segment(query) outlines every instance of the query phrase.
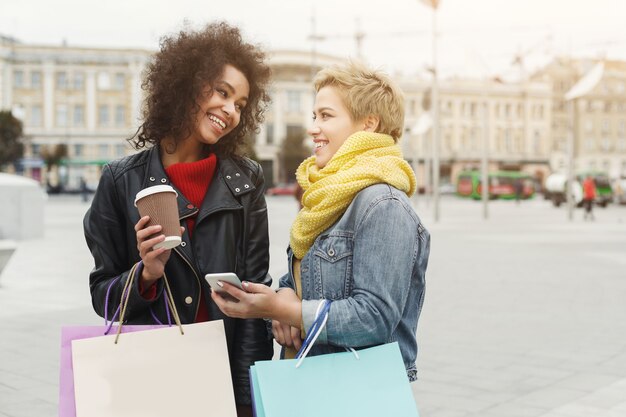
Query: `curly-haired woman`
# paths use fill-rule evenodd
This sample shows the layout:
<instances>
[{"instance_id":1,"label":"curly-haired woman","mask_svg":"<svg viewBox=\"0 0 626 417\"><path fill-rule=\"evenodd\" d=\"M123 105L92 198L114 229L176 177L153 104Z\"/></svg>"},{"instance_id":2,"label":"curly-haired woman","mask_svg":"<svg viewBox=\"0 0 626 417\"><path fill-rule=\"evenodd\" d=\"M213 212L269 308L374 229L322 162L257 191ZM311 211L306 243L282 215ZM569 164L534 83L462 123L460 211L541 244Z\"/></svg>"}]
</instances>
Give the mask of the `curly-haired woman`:
<instances>
[{"instance_id":1,"label":"curly-haired woman","mask_svg":"<svg viewBox=\"0 0 626 417\"><path fill-rule=\"evenodd\" d=\"M84 219L85 236L96 265L90 275L90 287L94 309L99 315L112 317L120 299L123 288L133 265L138 264L137 280L130 293L126 315L128 323L139 324L165 323L168 319L162 276L167 274L177 309L183 324L220 319L224 319L236 399L240 415L248 414L250 401L248 369L254 361L272 358L273 349L263 320L227 318L215 305L203 277L206 273L232 271L245 280L270 286L267 210L264 195L264 178L260 166L242 155L245 136L257 130L268 100L266 89L270 75L269 67L264 63L265 55L254 45L244 42L238 29L225 23L213 23L198 31L187 30L162 40L161 48L148 66L143 87L146 93L142 125L130 140L140 152L105 165L91 206ZM147 226L150 217L140 217L134 203L136 193L146 187L164 184L176 188L182 233L182 244L172 250L152 248L164 239L160 226Z\"/></svg>"}]
</instances>

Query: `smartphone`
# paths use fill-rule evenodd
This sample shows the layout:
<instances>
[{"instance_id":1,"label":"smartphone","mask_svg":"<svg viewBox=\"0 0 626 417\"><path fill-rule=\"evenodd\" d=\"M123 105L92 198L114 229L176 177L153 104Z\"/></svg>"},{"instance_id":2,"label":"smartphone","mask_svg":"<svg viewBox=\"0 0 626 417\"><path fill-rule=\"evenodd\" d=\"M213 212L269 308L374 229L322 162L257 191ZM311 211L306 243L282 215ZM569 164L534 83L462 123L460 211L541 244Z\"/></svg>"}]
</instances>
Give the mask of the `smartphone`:
<instances>
[{"instance_id":1,"label":"smartphone","mask_svg":"<svg viewBox=\"0 0 626 417\"><path fill-rule=\"evenodd\" d=\"M205 275L205 279L211 288L215 291L221 294L227 294L223 289L217 282L219 281L228 283L235 286L240 289L244 291L242 284L240 280L236 274L231 272L225 272L223 273L210 273Z\"/></svg>"}]
</instances>

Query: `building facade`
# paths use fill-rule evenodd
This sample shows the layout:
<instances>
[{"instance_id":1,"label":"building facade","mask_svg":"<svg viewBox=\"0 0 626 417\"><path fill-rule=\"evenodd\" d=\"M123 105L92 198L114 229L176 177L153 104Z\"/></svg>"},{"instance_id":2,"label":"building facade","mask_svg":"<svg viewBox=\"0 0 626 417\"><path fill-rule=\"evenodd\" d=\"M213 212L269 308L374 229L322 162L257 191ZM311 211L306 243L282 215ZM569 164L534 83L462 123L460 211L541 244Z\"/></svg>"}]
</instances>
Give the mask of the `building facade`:
<instances>
[{"instance_id":1,"label":"building facade","mask_svg":"<svg viewBox=\"0 0 626 417\"><path fill-rule=\"evenodd\" d=\"M265 117L265 122L256 138L255 147L257 155L263 166L267 184L289 181L294 175L285 171L280 160L280 152L283 141L289 136L301 136L306 139L306 130L311 124L314 99L314 89L312 83L313 76L322 68L343 62L340 58L319 53L312 56L310 52L296 51L273 51L270 55L270 64L272 71L272 84L270 92L271 102ZM312 148L312 141L306 145Z\"/></svg>"},{"instance_id":2,"label":"building facade","mask_svg":"<svg viewBox=\"0 0 626 417\"><path fill-rule=\"evenodd\" d=\"M441 183L455 184L459 172L470 169L479 169L483 150L483 143L487 143L488 170L515 170L527 172L540 181L548 174L551 144L551 93L549 84L536 82L509 84L493 81L452 79L440 82L439 91L440 132L439 137L440 175ZM433 141L432 130L416 133L416 127L425 114L430 114L430 83L426 80L403 80L401 85L406 97L405 134L403 141L406 158L414 163L420 188L428 188Z\"/></svg>"},{"instance_id":3,"label":"building facade","mask_svg":"<svg viewBox=\"0 0 626 417\"><path fill-rule=\"evenodd\" d=\"M137 128L141 103L141 73L149 58L151 52L145 50L80 48L65 46L39 46L22 44L12 39L2 38L0 42L0 108L9 109L23 122L25 137L25 156L18 166L30 177L50 184L61 183L68 188L78 188L82 178L92 187L97 183L102 164L133 151L124 139L130 136ZM42 156L60 144L66 145L67 155L60 161L58 170L47 172Z\"/></svg>"},{"instance_id":4,"label":"building facade","mask_svg":"<svg viewBox=\"0 0 626 417\"><path fill-rule=\"evenodd\" d=\"M142 73L153 51L138 49L106 49L27 45L7 37L0 37L0 109L10 109L23 122L25 135L25 156L17 166L26 175L46 183L59 183L69 190L78 188L83 178L91 188L96 186L102 164L134 151L125 140L135 132L140 122ZM479 168L485 140L490 170L517 170L529 173L541 183L550 171L559 171L565 168L569 115L563 95L597 61L557 59L524 82L516 83L462 79L440 81L440 182L454 184L460 171ZM343 62L342 58L303 51L274 51L268 56L273 75L270 91L271 102L261 129L254 139L256 156L263 166L268 186L294 178L293 173L285 172L280 154L281 145L288 136L306 136L305 130L310 126L314 99L312 77L320 68ZM577 170L603 170L613 177L626 176L626 62L607 61L603 80L589 95L577 101L575 156ZM416 169L420 189L429 189L433 145L432 130L415 128L429 111L430 79L399 77L397 79L405 94L405 133L401 143L406 158ZM66 145L67 155L61 160L59 169L48 172L44 162L45 153L59 144Z\"/></svg>"},{"instance_id":5,"label":"building facade","mask_svg":"<svg viewBox=\"0 0 626 417\"><path fill-rule=\"evenodd\" d=\"M568 136L573 133L574 151L574 172L602 171L612 178L626 177L626 62L605 60L603 76L597 85L589 93L575 101L574 109L570 108L564 97L567 92L598 63L599 60L558 58L533 75L532 79L550 83L552 87L552 133L553 139L551 153L550 164L553 171L563 171L567 170L568 152ZM574 130L570 129L573 121Z\"/></svg>"}]
</instances>

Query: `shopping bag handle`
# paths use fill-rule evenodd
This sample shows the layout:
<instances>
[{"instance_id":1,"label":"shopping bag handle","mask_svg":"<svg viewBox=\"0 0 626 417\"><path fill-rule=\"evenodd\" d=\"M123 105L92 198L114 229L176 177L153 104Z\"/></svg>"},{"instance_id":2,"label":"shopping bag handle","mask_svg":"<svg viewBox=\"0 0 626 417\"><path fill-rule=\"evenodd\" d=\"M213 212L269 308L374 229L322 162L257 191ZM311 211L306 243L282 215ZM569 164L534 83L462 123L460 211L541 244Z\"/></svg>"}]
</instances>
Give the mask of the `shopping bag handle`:
<instances>
[{"instance_id":1,"label":"shopping bag handle","mask_svg":"<svg viewBox=\"0 0 626 417\"><path fill-rule=\"evenodd\" d=\"M122 330L124 319L130 296L129 294L132 283L136 280L137 270L140 265L143 266L142 261L134 264L129 273L129 276L123 288L120 303L121 310L119 324L114 342L116 344L117 344ZM176 308L167 276L164 271L163 278L165 285L166 301L169 301L175 321L179 328L182 336L185 334Z\"/></svg>"},{"instance_id":2,"label":"shopping bag handle","mask_svg":"<svg viewBox=\"0 0 626 417\"><path fill-rule=\"evenodd\" d=\"M317 339L327 322L330 308L331 300L325 300L325 299L320 302L316 311L316 318L312 325L304 342L295 357L298 361L294 367L299 368ZM360 358L356 350L351 347L345 347L346 351L352 352L358 361Z\"/></svg>"},{"instance_id":3,"label":"shopping bag handle","mask_svg":"<svg viewBox=\"0 0 626 417\"><path fill-rule=\"evenodd\" d=\"M119 304L113 315L111 320L109 323L108 316L108 311L109 313L108 305L110 297L110 293L112 288L118 280L119 281L122 275L120 275L114 279L110 282L106 292L105 299L104 314L105 328L104 335L108 335L111 330L114 323L117 319L121 308L121 304ZM172 324L170 309L169 304L167 297L163 299L164 302L168 325L171 326ZM139 261L136 266L135 274L141 274L143 267L143 261ZM162 325L163 323L157 318L150 306L150 312L153 318L157 324ZM127 297L130 290L130 287L125 296Z\"/></svg>"},{"instance_id":4,"label":"shopping bag handle","mask_svg":"<svg viewBox=\"0 0 626 417\"><path fill-rule=\"evenodd\" d=\"M333 301L324 299L318 304L318 307L316 313L316 318L309 330L308 334L303 343L295 358L297 359L296 368L300 367L303 361L306 357L316 341L327 322L331 303Z\"/></svg>"}]
</instances>

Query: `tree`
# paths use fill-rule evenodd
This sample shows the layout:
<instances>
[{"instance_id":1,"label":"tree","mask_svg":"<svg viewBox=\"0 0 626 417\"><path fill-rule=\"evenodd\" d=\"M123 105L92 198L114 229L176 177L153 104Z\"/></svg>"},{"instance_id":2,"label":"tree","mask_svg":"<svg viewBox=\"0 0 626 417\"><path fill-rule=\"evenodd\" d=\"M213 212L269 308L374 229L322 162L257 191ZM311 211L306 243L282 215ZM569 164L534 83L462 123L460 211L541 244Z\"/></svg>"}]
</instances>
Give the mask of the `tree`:
<instances>
[{"instance_id":1,"label":"tree","mask_svg":"<svg viewBox=\"0 0 626 417\"><path fill-rule=\"evenodd\" d=\"M66 144L56 144L52 147L46 146L42 147L41 152L41 157L44 161L47 167L47 185L50 192L57 192L61 191L61 185L59 179L58 169L55 170L53 175L53 168L58 167L62 159L67 157L68 153L68 148Z\"/></svg>"},{"instance_id":2,"label":"tree","mask_svg":"<svg viewBox=\"0 0 626 417\"><path fill-rule=\"evenodd\" d=\"M24 147L21 141L23 134L23 126L21 121L12 115L11 111L0 111L0 168L10 163L14 163L23 156L24 151Z\"/></svg>"},{"instance_id":3,"label":"tree","mask_svg":"<svg viewBox=\"0 0 626 417\"><path fill-rule=\"evenodd\" d=\"M260 162L256 153L255 146L256 141L254 134L248 134L244 139L243 145L241 147L243 155L255 161L260 163Z\"/></svg>"},{"instance_id":4,"label":"tree","mask_svg":"<svg viewBox=\"0 0 626 417\"><path fill-rule=\"evenodd\" d=\"M47 171L50 172L52 168L59 165L62 159L67 157L68 153L68 149L66 144L55 144L53 147L44 146L41 151L41 156L45 163L47 167Z\"/></svg>"},{"instance_id":5,"label":"tree","mask_svg":"<svg viewBox=\"0 0 626 417\"><path fill-rule=\"evenodd\" d=\"M302 161L311 155L311 151L304 145L303 141L306 136L304 129L299 130L288 130L288 134L281 144L281 149L279 153L279 157L281 165L282 178L287 182L291 182L295 181L295 172Z\"/></svg>"}]
</instances>

